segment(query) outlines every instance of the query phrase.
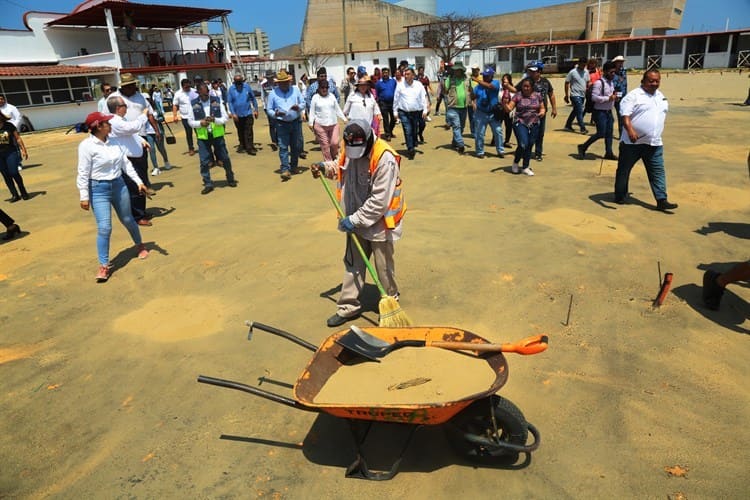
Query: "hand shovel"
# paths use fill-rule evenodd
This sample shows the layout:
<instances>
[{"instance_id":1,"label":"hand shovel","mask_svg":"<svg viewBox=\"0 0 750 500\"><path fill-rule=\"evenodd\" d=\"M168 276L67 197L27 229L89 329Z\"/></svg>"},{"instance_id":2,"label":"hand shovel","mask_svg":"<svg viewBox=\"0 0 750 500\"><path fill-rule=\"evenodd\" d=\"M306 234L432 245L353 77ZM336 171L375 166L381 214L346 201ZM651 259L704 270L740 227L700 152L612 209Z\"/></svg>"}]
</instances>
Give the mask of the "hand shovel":
<instances>
[{"instance_id":1,"label":"hand shovel","mask_svg":"<svg viewBox=\"0 0 750 500\"><path fill-rule=\"evenodd\" d=\"M413 340L406 340L390 343L374 336L353 325L347 333L334 341L346 349L370 360L377 361L392 351L404 347L437 347L450 350L470 350L484 352L510 352L527 355L543 352L547 348L548 337L544 335L532 336L512 344L499 344L464 342Z\"/></svg>"}]
</instances>

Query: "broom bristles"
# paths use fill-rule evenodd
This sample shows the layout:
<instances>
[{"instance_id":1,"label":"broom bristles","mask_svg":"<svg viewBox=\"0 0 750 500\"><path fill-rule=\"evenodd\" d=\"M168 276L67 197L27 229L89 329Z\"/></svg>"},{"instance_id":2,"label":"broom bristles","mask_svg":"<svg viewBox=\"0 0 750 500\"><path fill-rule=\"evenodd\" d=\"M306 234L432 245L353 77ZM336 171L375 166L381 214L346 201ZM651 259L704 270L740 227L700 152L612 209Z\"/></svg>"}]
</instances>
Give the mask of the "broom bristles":
<instances>
[{"instance_id":1,"label":"broom bristles","mask_svg":"<svg viewBox=\"0 0 750 500\"><path fill-rule=\"evenodd\" d=\"M398 301L393 297L387 296L381 298L379 302L379 327L396 327L411 326L412 324L410 319L402 309Z\"/></svg>"}]
</instances>

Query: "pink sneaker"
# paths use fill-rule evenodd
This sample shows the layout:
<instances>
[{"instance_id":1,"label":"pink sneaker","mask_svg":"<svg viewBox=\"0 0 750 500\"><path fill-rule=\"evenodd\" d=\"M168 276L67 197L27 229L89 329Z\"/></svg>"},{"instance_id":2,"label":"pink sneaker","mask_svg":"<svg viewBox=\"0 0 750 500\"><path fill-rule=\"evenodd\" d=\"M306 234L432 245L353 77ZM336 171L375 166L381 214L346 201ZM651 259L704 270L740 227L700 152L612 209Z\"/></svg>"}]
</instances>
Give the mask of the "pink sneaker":
<instances>
[{"instance_id":1,"label":"pink sneaker","mask_svg":"<svg viewBox=\"0 0 750 500\"><path fill-rule=\"evenodd\" d=\"M149 252L146 248L144 244L140 244L137 248L138 252L138 258L142 260L147 258L149 256Z\"/></svg>"},{"instance_id":2,"label":"pink sneaker","mask_svg":"<svg viewBox=\"0 0 750 500\"><path fill-rule=\"evenodd\" d=\"M103 283L107 281L109 279L110 275L110 269L108 265L100 265L98 272L96 276L96 281L99 283Z\"/></svg>"}]
</instances>

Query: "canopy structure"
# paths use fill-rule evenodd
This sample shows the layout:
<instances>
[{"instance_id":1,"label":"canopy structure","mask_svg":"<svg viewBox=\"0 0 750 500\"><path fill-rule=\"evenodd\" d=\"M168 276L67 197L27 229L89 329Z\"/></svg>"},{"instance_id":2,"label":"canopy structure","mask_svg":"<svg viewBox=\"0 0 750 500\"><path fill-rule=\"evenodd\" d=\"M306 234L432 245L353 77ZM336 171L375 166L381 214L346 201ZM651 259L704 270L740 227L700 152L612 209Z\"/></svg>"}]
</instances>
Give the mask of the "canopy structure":
<instances>
[{"instance_id":1,"label":"canopy structure","mask_svg":"<svg viewBox=\"0 0 750 500\"><path fill-rule=\"evenodd\" d=\"M134 26L149 28L177 29L230 14L232 10L218 9L211 9L163 5L143 4L117 0L106 0L98 2L95 0L82 3L69 14L46 23L47 26L107 26L105 10L110 9L115 26L125 26L128 17Z\"/></svg>"}]
</instances>

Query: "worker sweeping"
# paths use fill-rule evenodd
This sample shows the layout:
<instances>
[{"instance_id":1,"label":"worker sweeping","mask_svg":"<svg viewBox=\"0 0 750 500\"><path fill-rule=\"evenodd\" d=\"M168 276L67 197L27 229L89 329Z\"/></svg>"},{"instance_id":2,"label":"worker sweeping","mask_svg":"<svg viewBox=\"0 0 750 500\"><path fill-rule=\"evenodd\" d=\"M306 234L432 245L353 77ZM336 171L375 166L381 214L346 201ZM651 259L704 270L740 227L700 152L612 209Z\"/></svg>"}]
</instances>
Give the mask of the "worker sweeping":
<instances>
[{"instance_id":1,"label":"worker sweeping","mask_svg":"<svg viewBox=\"0 0 750 500\"><path fill-rule=\"evenodd\" d=\"M360 293L365 283L365 271L369 270L381 293L380 310L380 326L404 326L411 323L398 305L399 291L395 275L394 252L394 242L400 239L402 234L402 220L406 207L401 190L400 157L385 141L375 137L369 123L359 118L349 121L343 132L343 145L337 159L312 165L311 170L313 177L319 178L322 172L326 177L338 179L337 194L339 204L332 194L325 179L321 179L339 212L338 229L349 234L344 258L345 272L336 313L327 320L328 327L337 327L361 315ZM377 273L373 272L369 259L373 255Z\"/></svg>"}]
</instances>

